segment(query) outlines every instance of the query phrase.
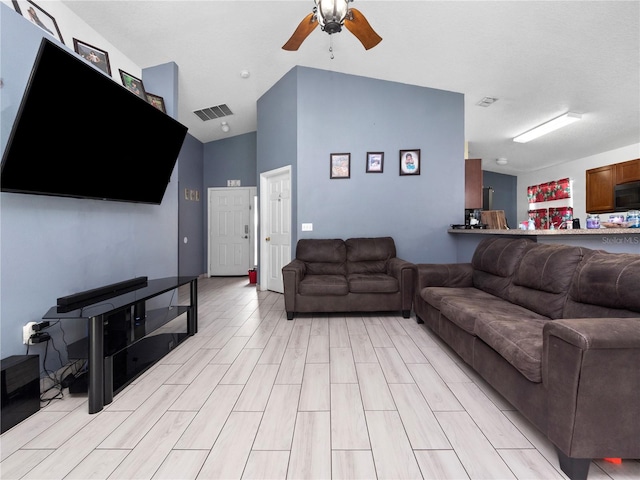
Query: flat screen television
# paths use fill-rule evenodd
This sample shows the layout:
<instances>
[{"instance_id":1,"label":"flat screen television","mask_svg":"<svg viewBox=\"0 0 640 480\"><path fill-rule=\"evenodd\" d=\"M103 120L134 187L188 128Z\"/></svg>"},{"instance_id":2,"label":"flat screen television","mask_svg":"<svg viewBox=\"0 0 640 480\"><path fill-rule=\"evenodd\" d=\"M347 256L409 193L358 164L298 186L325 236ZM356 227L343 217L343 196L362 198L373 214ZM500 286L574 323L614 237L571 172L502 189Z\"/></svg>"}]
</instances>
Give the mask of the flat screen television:
<instances>
[{"instance_id":1,"label":"flat screen television","mask_svg":"<svg viewBox=\"0 0 640 480\"><path fill-rule=\"evenodd\" d=\"M125 88L73 53L43 38L3 156L0 179L0 190L8 192L154 204L161 203L187 132L186 127Z\"/></svg>"}]
</instances>

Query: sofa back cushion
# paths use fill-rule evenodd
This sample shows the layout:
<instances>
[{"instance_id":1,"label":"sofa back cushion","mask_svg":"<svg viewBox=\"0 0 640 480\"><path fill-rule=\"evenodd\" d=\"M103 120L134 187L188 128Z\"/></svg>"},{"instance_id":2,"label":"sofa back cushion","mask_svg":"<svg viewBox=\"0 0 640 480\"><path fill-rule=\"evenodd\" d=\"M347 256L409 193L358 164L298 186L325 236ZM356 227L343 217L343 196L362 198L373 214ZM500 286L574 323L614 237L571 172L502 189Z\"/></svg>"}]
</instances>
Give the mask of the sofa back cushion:
<instances>
[{"instance_id":1,"label":"sofa back cushion","mask_svg":"<svg viewBox=\"0 0 640 480\"><path fill-rule=\"evenodd\" d=\"M296 251L296 258L302 261L306 264L307 274L326 275L346 275L346 247L343 239L300 239L297 244Z\"/></svg>"},{"instance_id":2,"label":"sofa back cushion","mask_svg":"<svg viewBox=\"0 0 640 480\"><path fill-rule=\"evenodd\" d=\"M640 254L610 253L602 251L592 251L577 268L569 292L569 296L563 314L563 318L621 317L640 317Z\"/></svg>"},{"instance_id":3,"label":"sofa back cushion","mask_svg":"<svg viewBox=\"0 0 640 480\"><path fill-rule=\"evenodd\" d=\"M352 238L345 240L346 247L347 269L350 274L386 273L388 260L396 255L395 243L392 237L378 237L376 238Z\"/></svg>"},{"instance_id":4,"label":"sofa back cushion","mask_svg":"<svg viewBox=\"0 0 640 480\"><path fill-rule=\"evenodd\" d=\"M473 267L473 285L477 288L504 299L508 299L508 288L511 282L511 278L525 251L536 243L524 238L517 239L500 237L489 237L480 241L474 253L471 263Z\"/></svg>"},{"instance_id":5,"label":"sofa back cushion","mask_svg":"<svg viewBox=\"0 0 640 480\"><path fill-rule=\"evenodd\" d=\"M511 301L537 313L553 319L562 318L563 310L567 297L570 285L577 267L588 250L582 247L554 244L537 244L525 252L514 274L509 296Z\"/></svg>"}]
</instances>

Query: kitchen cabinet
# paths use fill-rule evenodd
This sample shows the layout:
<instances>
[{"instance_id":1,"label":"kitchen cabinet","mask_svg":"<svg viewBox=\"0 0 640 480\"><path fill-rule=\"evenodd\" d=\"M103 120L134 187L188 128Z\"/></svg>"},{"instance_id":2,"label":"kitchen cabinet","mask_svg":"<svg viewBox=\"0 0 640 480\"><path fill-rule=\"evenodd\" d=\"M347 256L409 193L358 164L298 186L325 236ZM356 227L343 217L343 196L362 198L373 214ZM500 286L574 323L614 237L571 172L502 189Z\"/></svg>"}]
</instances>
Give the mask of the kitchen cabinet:
<instances>
[{"instance_id":1,"label":"kitchen cabinet","mask_svg":"<svg viewBox=\"0 0 640 480\"><path fill-rule=\"evenodd\" d=\"M614 210L614 191L616 171L616 164L591 169L586 171L586 211L589 213L597 213L610 212Z\"/></svg>"},{"instance_id":2,"label":"kitchen cabinet","mask_svg":"<svg viewBox=\"0 0 640 480\"><path fill-rule=\"evenodd\" d=\"M615 164L616 170L616 177L615 184L621 184L630 182L635 181L640 181L640 159L637 159Z\"/></svg>"},{"instance_id":3,"label":"kitchen cabinet","mask_svg":"<svg viewBox=\"0 0 640 480\"><path fill-rule=\"evenodd\" d=\"M465 209L481 209L483 206L483 179L481 159L465 159Z\"/></svg>"}]
</instances>

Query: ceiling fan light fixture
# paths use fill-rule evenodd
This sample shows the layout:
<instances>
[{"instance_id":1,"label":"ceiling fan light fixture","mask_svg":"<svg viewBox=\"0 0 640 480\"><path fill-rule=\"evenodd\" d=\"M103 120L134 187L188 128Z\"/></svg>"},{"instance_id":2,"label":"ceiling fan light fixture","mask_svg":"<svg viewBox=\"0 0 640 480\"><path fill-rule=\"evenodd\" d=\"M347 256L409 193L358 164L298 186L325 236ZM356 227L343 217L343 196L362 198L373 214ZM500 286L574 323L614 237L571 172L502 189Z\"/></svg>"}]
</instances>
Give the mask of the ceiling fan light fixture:
<instances>
[{"instance_id":1,"label":"ceiling fan light fixture","mask_svg":"<svg viewBox=\"0 0 640 480\"><path fill-rule=\"evenodd\" d=\"M513 142L525 143L563 127L581 119L583 114L569 112L552 120L542 124L524 133L513 138Z\"/></svg>"},{"instance_id":2,"label":"ceiling fan light fixture","mask_svg":"<svg viewBox=\"0 0 640 480\"><path fill-rule=\"evenodd\" d=\"M329 34L340 32L342 30L342 26L349 10L348 6L349 0L315 0L317 9L318 21L323 31L327 32Z\"/></svg>"}]
</instances>

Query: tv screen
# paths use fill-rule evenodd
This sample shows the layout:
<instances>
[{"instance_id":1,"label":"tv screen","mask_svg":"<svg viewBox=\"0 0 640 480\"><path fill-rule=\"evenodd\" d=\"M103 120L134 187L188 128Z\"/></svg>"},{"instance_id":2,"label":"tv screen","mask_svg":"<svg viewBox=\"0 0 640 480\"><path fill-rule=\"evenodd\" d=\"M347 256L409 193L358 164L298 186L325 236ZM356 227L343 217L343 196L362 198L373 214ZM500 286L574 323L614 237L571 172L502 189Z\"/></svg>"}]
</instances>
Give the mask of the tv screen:
<instances>
[{"instance_id":1,"label":"tv screen","mask_svg":"<svg viewBox=\"0 0 640 480\"><path fill-rule=\"evenodd\" d=\"M43 38L3 156L0 180L2 191L9 192L155 204L161 203L187 132L186 127L125 88L71 52Z\"/></svg>"}]
</instances>

